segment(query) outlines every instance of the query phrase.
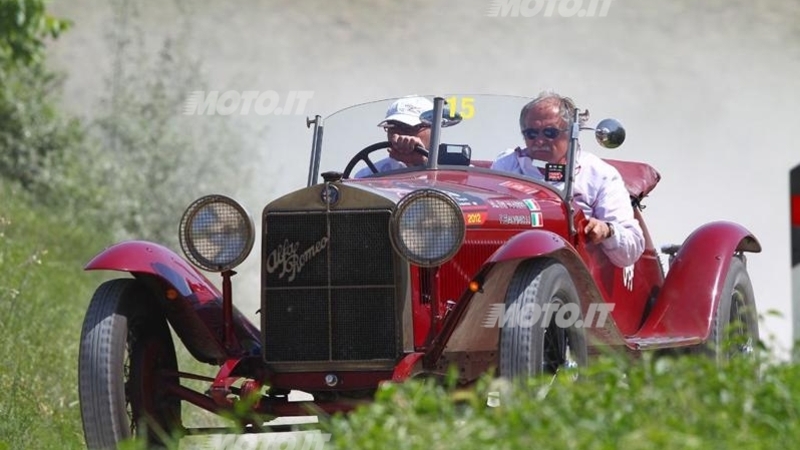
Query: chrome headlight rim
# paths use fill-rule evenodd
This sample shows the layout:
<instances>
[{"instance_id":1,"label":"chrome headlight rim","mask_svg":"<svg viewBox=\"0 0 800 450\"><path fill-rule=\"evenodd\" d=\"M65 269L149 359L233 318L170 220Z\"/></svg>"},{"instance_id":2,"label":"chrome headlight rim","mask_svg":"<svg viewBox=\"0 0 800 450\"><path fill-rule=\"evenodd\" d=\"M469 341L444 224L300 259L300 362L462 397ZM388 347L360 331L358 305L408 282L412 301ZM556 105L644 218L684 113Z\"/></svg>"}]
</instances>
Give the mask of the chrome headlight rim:
<instances>
[{"instance_id":1,"label":"chrome headlight rim","mask_svg":"<svg viewBox=\"0 0 800 450\"><path fill-rule=\"evenodd\" d=\"M217 194L202 196L194 201L186 210L180 221L179 230L180 245L187 258L193 265L210 272L226 272L238 266L248 257L252 250L255 242L255 226L252 216L241 204L229 197ZM200 211L207 206L216 203L221 203L233 208L247 225L247 235L244 243L237 257L232 259L224 264L217 264L203 256L189 236L189 231L194 219Z\"/></svg>"},{"instance_id":2,"label":"chrome headlight rim","mask_svg":"<svg viewBox=\"0 0 800 450\"><path fill-rule=\"evenodd\" d=\"M390 237L392 245L396 252L413 264L425 268L438 267L453 258L462 246L466 235L466 225L463 219L463 213L457 202L450 196L439 190L432 188L423 188L412 192L403 197L398 203L390 220ZM400 223L404 213L408 208L420 199L427 197L432 197L445 203L453 212L453 222L456 227L455 231L457 236L451 248L445 253L435 258L422 258L412 252L401 237Z\"/></svg>"}]
</instances>

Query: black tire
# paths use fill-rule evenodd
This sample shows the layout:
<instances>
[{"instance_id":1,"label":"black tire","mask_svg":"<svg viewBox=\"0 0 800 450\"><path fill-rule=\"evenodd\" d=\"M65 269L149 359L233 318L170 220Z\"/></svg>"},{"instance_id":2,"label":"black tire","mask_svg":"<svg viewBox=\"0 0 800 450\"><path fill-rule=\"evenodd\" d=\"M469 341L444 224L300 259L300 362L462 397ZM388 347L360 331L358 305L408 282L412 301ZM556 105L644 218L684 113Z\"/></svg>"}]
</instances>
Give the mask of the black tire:
<instances>
[{"instance_id":1,"label":"black tire","mask_svg":"<svg viewBox=\"0 0 800 450\"><path fill-rule=\"evenodd\" d=\"M160 371L177 372L177 362L172 338L166 321L151 293L135 279L117 279L103 283L96 291L90 303L83 325L80 344L79 369L79 394L85 439L89 449L116 448L118 442L136 435L143 435L144 429L149 446L159 446L173 432L181 429L181 405L179 399L165 394L164 387L170 383L178 384L177 375L162 375Z\"/></svg>"},{"instance_id":2,"label":"black tire","mask_svg":"<svg viewBox=\"0 0 800 450\"><path fill-rule=\"evenodd\" d=\"M587 346L584 331L578 324L582 323L578 293L569 273L563 265L551 259L537 259L522 263L517 269L510 283L505 300L506 311L529 311L536 304L543 312L552 304L556 309L546 324L544 321L547 315L543 313L531 326L505 326L501 329L500 344L500 375L507 378L516 379L545 374L555 374L564 369L570 369L587 364ZM571 323L567 326L559 326L557 318L563 307L570 316L563 316L571 320L561 321L562 325ZM571 316L577 311L578 317Z\"/></svg>"},{"instance_id":3,"label":"black tire","mask_svg":"<svg viewBox=\"0 0 800 450\"><path fill-rule=\"evenodd\" d=\"M719 303L714 315L711 332L704 348L709 353L719 362L725 361L737 356L742 356L754 357L759 343L759 331L758 318L753 287L744 262L741 256L733 256L728 270L720 297Z\"/></svg>"}]
</instances>

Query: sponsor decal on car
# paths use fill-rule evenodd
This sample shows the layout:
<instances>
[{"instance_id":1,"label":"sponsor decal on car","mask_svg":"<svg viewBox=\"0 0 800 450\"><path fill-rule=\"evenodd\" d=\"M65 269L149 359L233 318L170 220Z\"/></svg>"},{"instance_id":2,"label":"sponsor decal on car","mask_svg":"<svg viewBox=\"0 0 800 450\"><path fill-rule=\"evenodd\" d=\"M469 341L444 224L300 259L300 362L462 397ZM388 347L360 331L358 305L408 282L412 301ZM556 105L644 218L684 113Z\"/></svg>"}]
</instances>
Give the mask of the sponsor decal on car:
<instances>
[{"instance_id":1,"label":"sponsor decal on car","mask_svg":"<svg viewBox=\"0 0 800 450\"><path fill-rule=\"evenodd\" d=\"M500 224L509 225L530 225L531 223L532 216L522 215L500 214L499 219Z\"/></svg>"},{"instance_id":2,"label":"sponsor decal on car","mask_svg":"<svg viewBox=\"0 0 800 450\"><path fill-rule=\"evenodd\" d=\"M543 216L541 212L532 212L530 216L531 220L531 226L534 227L542 227L543 225Z\"/></svg>"},{"instance_id":3,"label":"sponsor decal on car","mask_svg":"<svg viewBox=\"0 0 800 450\"><path fill-rule=\"evenodd\" d=\"M546 181L553 182L561 182L565 180L566 165L562 164L548 163L545 169L546 174L545 177Z\"/></svg>"},{"instance_id":4,"label":"sponsor decal on car","mask_svg":"<svg viewBox=\"0 0 800 450\"><path fill-rule=\"evenodd\" d=\"M518 200L489 200L488 202L490 206L500 209L527 209L526 203L522 201Z\"/></svg>"},{"instance_id":5,"label":"sponsor decal on car","mask_svg":"<svg viewBox=\"0 0 800 450\"><path fill-rule=\"evenodd\" d=\"M487 211L466 211L462 214L464 215L465 224L468 226L477 226L481 225L486 221L487 215Z\"/></svg>"},{"instance_id":6,"label":"sponsor decal on car","mask_svg":"<svg viewBox=\"0 0 800 450\"><path fill-rule=\"evenodd\" d=\"M531 211L540 211L541 209L537 202L533 199L524 199L523 202L526 207Z\"/></svg>"}]
</instances>

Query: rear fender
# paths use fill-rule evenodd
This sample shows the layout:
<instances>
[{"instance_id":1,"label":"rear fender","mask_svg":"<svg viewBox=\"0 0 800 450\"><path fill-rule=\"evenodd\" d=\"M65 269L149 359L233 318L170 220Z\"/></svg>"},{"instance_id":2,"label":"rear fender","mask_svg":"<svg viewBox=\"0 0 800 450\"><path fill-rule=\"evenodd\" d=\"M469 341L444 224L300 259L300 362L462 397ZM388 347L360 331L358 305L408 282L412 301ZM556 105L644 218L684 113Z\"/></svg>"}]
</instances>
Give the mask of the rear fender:
<instances>
[{"instance_id":1,"label":"rear fender","mask_svg":"<svg viewBox=\"0 0 800 450\"><path fill-rule=\"evenodd\" d=\"M631 340L641 347L661 347L678 343L689 344L698 344L704 342L710 335L714 313L717 308L731 259L736 252L761 252L761 246L754 236L742 226L731 222L714 222L702 226L696 230L684 241L673 260L653 309L640 330Z\"/></svg>"},{"instance_id":2,"label":"rear fender","mask_svg":"<svg viewBox=\"0 0 800 450\"><path fill-rule=\"evenodd\" d=\"M520 233L511 238L490 257L474 278L481 283L481 289L474 293L468 290L463 293L457 305L447 317L441 333L435 339L425 357L425 366L429 368L439 364L443 354L453 354L495 352L499 349L499 320L496 316L499 304L504 306L506 291L518 265L524 261L536 258L552 258L563 264L570 273L581 297L581 308L585 316L591 305L605 304L605 300L594 282L586 266L572 246L557 234L544 230L531 230ZM602 326L586 328L591 345L624 345L625 341L609 314Z\"/></svg>"},{"instance_id":3,"label":"rear fender","mask_svg":"<svg viewBox=\"0 0 800 450\"><path fill-rule=\"evenodd\" d=\"M148 286L158 300L165 315L175 331L189 351L196 359L211 364L218 364L232 358L260 353L260 333L256 327L234 307L233 325L236 342L229 348L224 347L223 332L222 294L205 276L170 249L154 243L142 241L128 241L111 246L96 256L85 266L85 270L107 270L128 272Z\"/></svg>"}]
</instances>

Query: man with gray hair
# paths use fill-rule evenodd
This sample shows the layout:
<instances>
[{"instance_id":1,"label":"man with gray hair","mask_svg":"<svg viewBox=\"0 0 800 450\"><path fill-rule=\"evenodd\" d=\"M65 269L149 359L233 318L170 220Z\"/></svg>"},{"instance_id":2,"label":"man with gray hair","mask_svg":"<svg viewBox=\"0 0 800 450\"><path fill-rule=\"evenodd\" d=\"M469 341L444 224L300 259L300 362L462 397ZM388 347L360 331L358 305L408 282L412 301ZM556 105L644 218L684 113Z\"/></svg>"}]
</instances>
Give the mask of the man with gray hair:
<instances>
[{"instance_id":1,"label":"man with gray hair","mask_svg":"<svg viewBox=\"0 0 800 450\"><path fill-rule=\"evenodd\" d=\"M632 266L644 252L644 237L640 225L634 216L629 194L619 172L612 166L595 155L581 151L579 146L576 152L573 192L576 204L582 209L588 220L582 231L590 242L599 244L612 263L620 267ZM549 92L541 94L522 108L520 116L520 126L526 147L506 151L499 155L492 165L493 169L522 174L538 180L549 182L563 189L563 179L547 179L545 168L548 163L566 166L570 137L570 128L576 107L572 99ZM583 125L588 119L588 112L583 112L578 118Z\"/></svg>"}]
</instances>

